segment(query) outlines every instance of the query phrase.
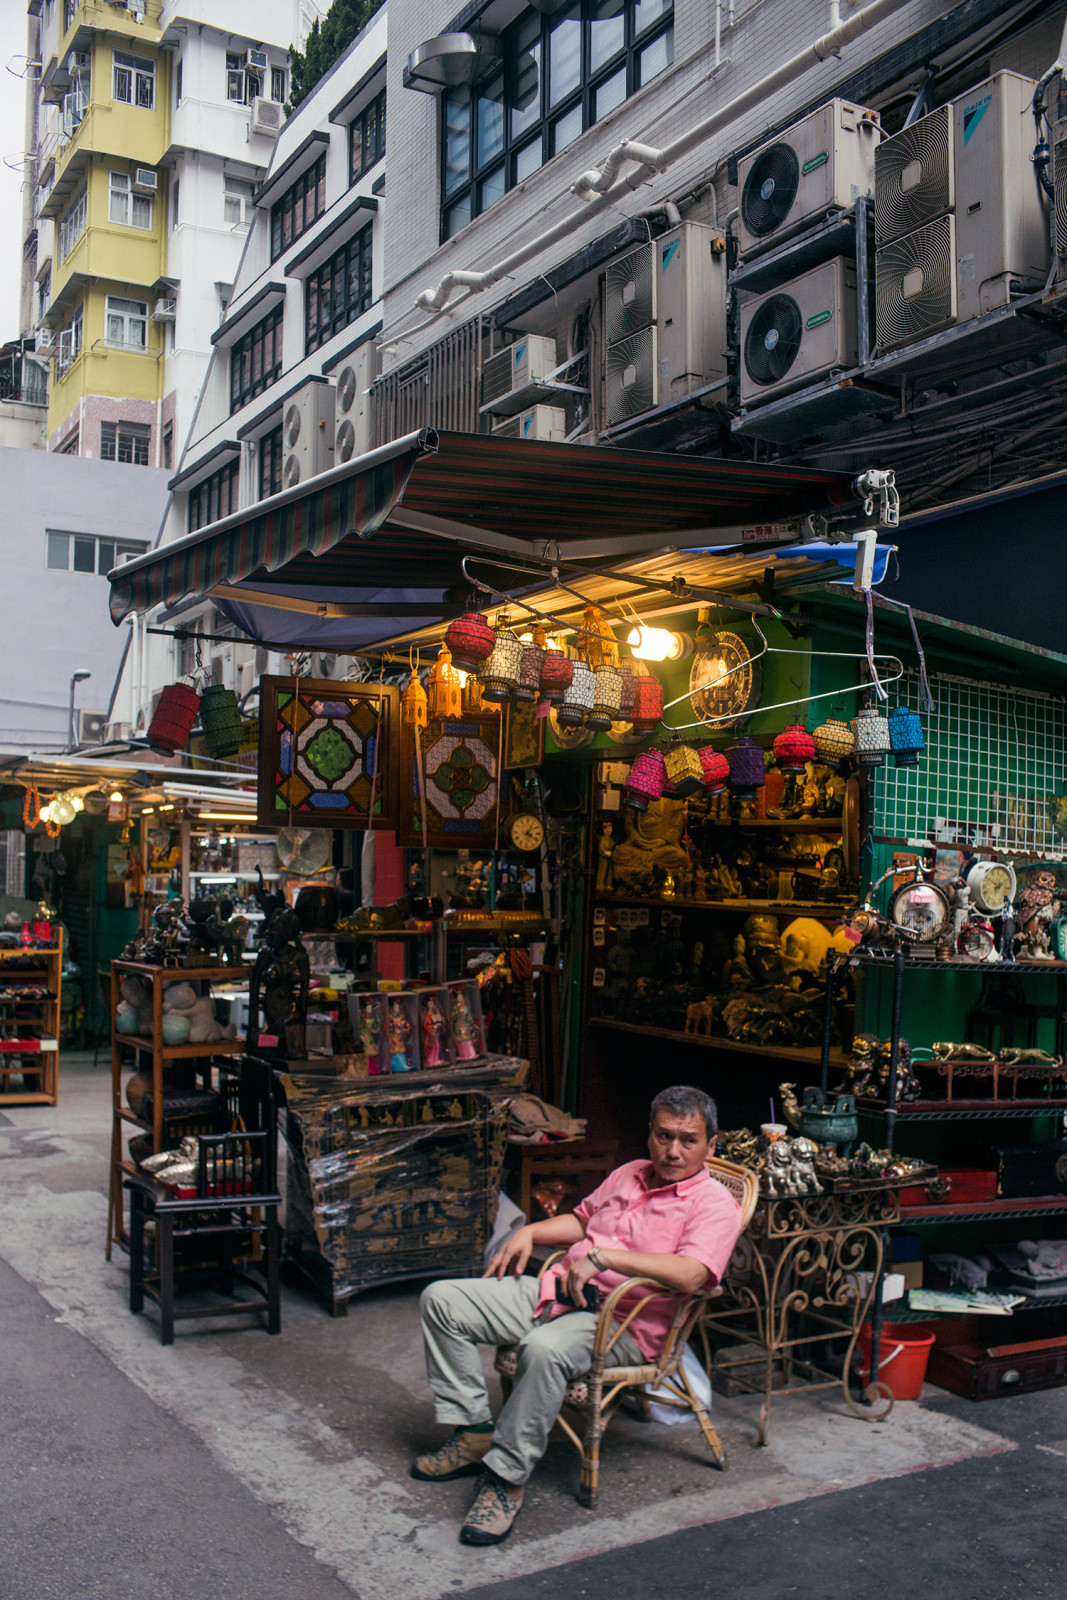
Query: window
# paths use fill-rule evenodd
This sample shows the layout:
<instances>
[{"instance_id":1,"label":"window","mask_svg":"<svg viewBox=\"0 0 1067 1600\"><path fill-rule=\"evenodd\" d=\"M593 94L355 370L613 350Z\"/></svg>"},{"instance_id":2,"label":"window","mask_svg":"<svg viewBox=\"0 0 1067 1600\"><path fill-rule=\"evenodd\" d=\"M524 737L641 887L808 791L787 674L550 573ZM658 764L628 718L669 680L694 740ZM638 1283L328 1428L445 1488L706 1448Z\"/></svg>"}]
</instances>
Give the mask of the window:
<instances>
[{"instance_id":1,"label":"window","mask_svg":"<svg viewBox=\"0 0 1067 1600\"><path fill-rule=\"evenodd\" d=\"M279 103L284 103L286 92L286 73L285 68L271 67L271 91L270 98Z\"/></svg>"},{"instance_id":2,"label":"window","mask_svg":"<svg viewBox=\"0 0 1067 1600\"><path fill-rule=\"evenodd\" d=\"M282 335L283 307L279 305L234 344L231 353L230 410L234 413L278 379L282 369Z\"/></svg>"},{"instance_id":3,"label":"window","mask_svg":"<svg viewBox=\"0 0 1067 1600\"><path fill-rule=\"evenodd\" d=\"M114 100L150 110L154 108L155 94L155 62L116 51L113 55L112 92Z\"/></svg>"},{"instance_id":4,"label":"window","mask_svg":"<svg viewBox=\"0 0 1067 1600\"><path fill-rule=\"evenodd\" d=\"M83 307L79 304L75 311L69 324L60 332L57 353L57 375L62 375L81 353L83 338Z\"/></svg>"},{"instance_id":5,"label":"window","mask_svg":"<svg viewBox=\"0 0 1067 1600\"><path fill-rule=\"evenodd\" d=\"M245 69L245 56L240 53L226 52L226 100L242 104L246 104L248 85Z\"/></svg>"},{"instance_id":6,"label":"window","mask_svg":"<svg viewBox=\"0 0 1067 1600\"><path fill-rule=\"evenodd\" d=\"M176 106L181 104L183 96L183 62L179 60L176 65L175 78L175 102Z\"/></svg>"},{"instance_id":7,"label":"window","mask_svg":"<svg viewBox=\"0 0 1067 1600\"><path fill-rule=\"evenodd\" d=\"M180 212L180 180L176 177L171 184L171 230L175 229L179 226Z\"/></svg>"},{"instance_id":8,"label":"window","mask_svg":"<svg viewBox=\"0 0 1067 1600\"><path fill-rule=\"evenodd\" d=\"M325 153L291 187L271 209L271 260L275 260L323 214L326 208L325 187Z\"/></svg>"},{"instance_id":9,"label":"window","mask_svg":"<svg viewBox=\"0 0 1067 1600\"><path fill-rule=\"evenodd\" d=\"M147 327L148 303L107 295L105 306L105 342L110 346L121 346L144 352L147 347Z\"/></svg>"},{"instance_id":10,"label":"window","mask_svg":"<svg viewBox=\"0 0 1067 1600\"><path fill-rule=\"evenodd\" d=\"M282 427L280 425L260 439L258 454L258 499L264 499L282 490Z\"/></svg>"},{"instance_id":11,"label":"window","mask_svg":"<svg viewBox=\"0 0 1067 1600\"><path fill-rule=\"evenodd\" d=\"M306 353L311 353L368 309L372 302L372 229L369 224L320 268L308 277L305 288Z\"/></svg>"},{"instance_id":12,"label":"window","mask_svg":"<svg viewBox=\"0 0 1067 1600\"><path fill-rule=\"evenodd\" d=\"M64 260L69 254L85 228L87 216L87 190L84 186L76 196L60 221L58 229L60 259Z\"/></svg>"},{"instance_id":13,"label":"window","mask_svg":"<svg viewBox=\"0 0 1067 1600\"><path fill-rule=\"evenodd\" d=\"M671 0L574 0L550 15L527 10L504 33L504 64L475 86L448 89L443 96L441 134L442 240L450 237L525 179L673 62L673 12Z\"/></svg>"},{"instance_id":14,"label":"window","mask_svg":"<svg viewBox=\"0 0 1067 1600\"><path fill-rule=\"evenodd\" d=\"M79 431L76 427L72 432L62 443L58 448L58 453L66 454L75 456L79 455L80 437Z\"/></svg>"},{"instance_id":15,"label":"window","mask_svg":"<svg viewBox=\"0 0 1067 1600\"><path fill-rule=\"evenodd\" d=\"M101 538L91 535L50 530L46 531L46 565L48 569L105 575L125 559L145 553L148 547L145 541L118 541L113 538Z\"/></svg>"},{"instance_id":16,"label":"window","mask_svg":"<svg viewBox=\"0 0 1067 1600\"><path fill-rule=\"evenodd\" d=\"M169 421L163 424L161 441L162 447L162 466L166 469L171 469L173 465L173 423Z\"/></svg>"},{"instance_id":17,"label":"window","mask_svg":"<svg viewBox=\"0 0 1067 1600\"><path fill-rule=\"evenodd\" d=\"M105 422L101 424L100 459L148 466L151 431L149 425L121 422Z\"/></svg>"},{"instance_id":18,"label":"window","mask_svg":"<svg viewBox=\"0 0 1067 1600\"><path fill-rule=\"evenodd\" d=\"M109 220L113 223L149 230L153 227L154 198L133 192L131 174L112 170L109 175Z\"/></svg>"},{"instance_id":19,"label":"window","mask_svg":"<svg viewBox=\"0 0 1067 1600\"><path fill-rule=\"evenodd\" d=\"M188 531L192 532L206 525L229 515L238 509L238 490L239 462L235 460L192 489L189 494L188 509Z\"/></svg>"},{"instance_id":20,"label":"window","mask_svg":"<svg viewBox=\"0 0 1067 1600\"><path fill-rule=\"evenodd\" d=\"M384 90L354 118L349 128L350 152L350 183L354 183L385 155L386 112L386 94Z\"/></svg>"},{"instance_id":21,"label":"window","mask_svg":"<svg viewBox=\"0 0 1067 1600\"><path fill-rule=\"evenodd\" d=\"M46 268L42 275L37 288L37 321L40 322L49 308L51 301L51 268Z\"/></svg>"},{"instance_id":22,"label":"window","mask_svg":"<svg viewBox=\"0 0 1067 1600\"><path fill-rule=\"evenodd\" d=\"M254 218L253 185L228 177L225 180L224 199L224 219L226 223L234 226L243 225L250 225Z\"/></svg>"}]
</instances>

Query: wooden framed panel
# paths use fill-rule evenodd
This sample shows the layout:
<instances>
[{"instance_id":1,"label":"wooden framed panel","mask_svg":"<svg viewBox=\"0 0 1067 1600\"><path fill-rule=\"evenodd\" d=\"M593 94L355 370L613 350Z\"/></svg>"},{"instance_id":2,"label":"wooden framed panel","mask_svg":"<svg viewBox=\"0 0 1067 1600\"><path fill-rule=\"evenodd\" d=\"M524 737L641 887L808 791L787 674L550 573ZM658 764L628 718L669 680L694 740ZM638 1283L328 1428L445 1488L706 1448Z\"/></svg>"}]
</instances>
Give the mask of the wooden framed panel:
<instances>
[{"instance_id":1,"label":"wooden framed panel","mask_svg":"<svg viewBox=\"0 0 1067 1600\"><path fill-rule=\"evenodd\" d=\"M450 720L431 719L421 735L422 758L426 780L427 839L423 840L414 727L402 727L400 787L404 798L397 840L401 845L453 849L467 847L479 850L495 847L498 816L504 815L507 778L502 770L503 718L498 714L481 712Z\"/></svg>"},{"instance_id":2,"label":"wooden framed panel","mask_svg":"<svg viewBox=\"0 0 1067 1600\"><path fill-rule=\"evenodd\" d=\"M394 687L302 678L265 676L260 681L260 733L257 797L257 822L274 829L290 826L310 827L397 830L399 691Z\"/></svg>"},{"instance_id":3,"label":"wooden framed panel","mask_svg":"<svg viewBox=\"0 0 1067 1600\"><path fill-rule=\"evenodd\" d=\"M515 771L540 765L544 756L545 728L547 718L537 717L538 703L511 702L505 709L506 721L504 736L504 772Z\"/></svg>"}]
</instances>

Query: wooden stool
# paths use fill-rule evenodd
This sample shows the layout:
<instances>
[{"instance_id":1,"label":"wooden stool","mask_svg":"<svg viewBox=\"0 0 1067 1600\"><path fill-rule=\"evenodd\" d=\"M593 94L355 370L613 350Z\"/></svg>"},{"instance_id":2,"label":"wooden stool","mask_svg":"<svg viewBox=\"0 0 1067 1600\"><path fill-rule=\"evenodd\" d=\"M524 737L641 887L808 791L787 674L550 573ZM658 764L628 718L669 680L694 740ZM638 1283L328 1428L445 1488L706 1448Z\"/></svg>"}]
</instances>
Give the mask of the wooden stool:
<instances>
[{"instance_id":1,"label":"wooden stool","mask_svg":"<svg viewBox=\"0 0 1067 1600\"><path fill-rule=\"evenodd\" d=\"M544 1144L509 1144L508 1159L518 1192L512 1195L528 1220L535 1220L531 1213L534 1186L539 1179L558 1179L563 1183L564 1193L556 1215L573 1211L575 1205L593 1191L616 1166L617 1142L578 1139L554 1141Z\"/></svg>"}]
</instances>

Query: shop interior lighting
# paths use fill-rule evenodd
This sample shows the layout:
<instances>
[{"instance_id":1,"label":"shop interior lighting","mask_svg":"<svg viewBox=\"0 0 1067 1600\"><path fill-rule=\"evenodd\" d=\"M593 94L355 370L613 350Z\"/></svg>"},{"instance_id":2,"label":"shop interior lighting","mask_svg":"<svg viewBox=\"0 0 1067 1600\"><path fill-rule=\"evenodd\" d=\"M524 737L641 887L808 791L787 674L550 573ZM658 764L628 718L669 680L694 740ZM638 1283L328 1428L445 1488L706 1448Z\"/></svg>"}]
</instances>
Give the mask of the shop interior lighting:
<instances>
[{"instance_id":1,"label":"shop interior lighting","mask_svg":"<svg viewBox=\"0 0 1067 1600\"><path fill-rule=\"evenodd\" d=\"M627 642L635 659L656 662L681 660L689 651L689 642L684 635L665 629L649 627L643 624L632 629L628 636Z\"/></svg>"},{"instance_id":2,"label":"shop interior lighting","mask_svg":"<svg viewBox=\"0 0 1067 1600\"><path fill-rule=\"evenodd\" d=\"M109 799L111 803L121 803L124 797L121 791L116 788L110 792Z\"/></svg>"},{"instance_id":3,"label":"shop interior lighting","mask_svg":"<svg viewBox=\"0 0 1067 1600\"><path fill-rule=\"evenodd\" d=\"M255 822L255 816L253 811L227 812L201 811L198 820L223 820L243 822Z\"/></svg>"}]
</instances>

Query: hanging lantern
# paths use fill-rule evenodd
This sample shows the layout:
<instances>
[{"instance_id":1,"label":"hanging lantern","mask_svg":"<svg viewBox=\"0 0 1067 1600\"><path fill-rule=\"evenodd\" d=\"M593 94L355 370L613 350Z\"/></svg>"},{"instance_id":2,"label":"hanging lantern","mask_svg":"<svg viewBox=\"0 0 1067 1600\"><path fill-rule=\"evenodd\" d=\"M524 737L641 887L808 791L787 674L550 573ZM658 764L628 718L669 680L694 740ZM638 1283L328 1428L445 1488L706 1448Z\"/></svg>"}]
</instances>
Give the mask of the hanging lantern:
<instances>
[{"instance_id":1,"label":"hanging lantern","mask_svg":"<svg viewBox=\"0 0 1067 1600\"><path fill-rule=\"evenodd\" d=\"M802 725L796 723L787 726L773 741L773 751L778 767L783 773L803 774L806 762L813 760L816 752L813 738Z\"/></svg>"},{"instance_id":2,"label":"hanging lantern","mask_svg":"<svg viewBox=\"0 0 1067 1600\"><path fill-rule=\"evenodd\" d=\"M600 731L607 731L620 714L622 681L620 672L612 665L605 661L594 671L594 705L587 719L589 726Z\"/></svg>"},{"instance_id":3,"label":"hanging lantern","mask_svg":"<svg viewBox=\"0 0 1067 1600\"><path fill-rule=\"evenodd\" d=\"M830 765L836 765L852 754L855 744L854 734L848 723L836 718L829 718L814 730L813 737L816 754L819 760Z\"/></svg>"},{"instance_id":4,"label":"hanging lantern","mask_svg":"<svg viewBox=\"0 0 1067 1600\"><path fill-rule=\"evenodd\" d=\"M540 695L554 705L559 705L572 681L574 665L560 649L548 648L544 653L541 670Z\"/></svg>"},{"instance_id":5,"label":"hanging lantern","mask_svg":"<svg viewBox=\"0 0 1067 1600\"><path fill-rule=\"evenodd\" d=\"M697 752L702 769L703 781L708 793L712 795L721 793L726 787L730 774L730 766L726 756L715 750L710 744L700 748Z\"/></svg>"},{"instance_id":6,"label":"hanging lantern","mask_svg":"<svg viewBox=\"0 0 1067 1600\"><path fill-rule=\"evenodd\" d=\"M925 742L920 718L916 712L904 706L898 706L889 713L888 722L890 741L897 768L917 765L919 753L925 749Z\"/></svg>"},{"instance_id":7,"label":"hanging lantern","mask_svg":"<svg viewBox=\"0 0 1067 1600\"><path fill-rule=\"evenodd\" d=\"M492 653L496 641L492 630L482 613L470 612L452 621L446 631L445 642L451 652L454 664L458 669L470 672L477 672Z\"/></svg>"},{"instance_id":8,"label":"hanging lantern","mask_svg":"<svg viewBox=\"0 0 1067 1600\"><path fill-rule=\"evenodd\" d=\"M621 684L620 703L620 719L626 721L630 720L636 695L638 679L632 670L625 666L620 669Z\"/></svg>"},{"instance_id":9,"label":"hanging lantern","mask_svg":"<svg viewBox=\"0 0 1067 1600\"><path fill-rule=\"evenodd\" d=\"M643 733L654 732L662 722L664 703L664 694L662 685L649 676L639 676L636 681L636 691L632 710L630 716L634 730Z\"/></svg>"},{"instance_id":10,"label":"hanging lantern","mask_svg":"<svg viewBox=\"0 0 1067 1600\"><path fill-rule=\"evenodd\" d=\"M200 698L200 717L203 734L210 755L216 758L225 758L236 754L239 750L242 734L242 721L235 692L220 685L207 685Z\"/></svg>"},{"instance_id":11,"label":"hanging lantern","mask_svg":"<svg viewBox=\"0 0 1067 1600\"><path fill-rule=\"evenodd\" d=\"M430 672L427 683L428 716L444 721L457 719L462 713L463 691L459 673L452 664L452 657L447 645L442 645L437 660Z\"/></svg>"},{"instance_id":12,"label":"hanging lantern","mask_svg":"<svg viewBox=\"0 0 1067 1600\"><path fill-rule=\"evenodd\" d=\"M882 765L886 754L890 749L889 723L871 705L859 711L852 723L852 729L855 741L855 754L860 766L869 769L874 769Z\"/></svg>"},{"instance_id":13,"label":"hanging lantern","mask_svg":"<svg viewBox=\"0 0 1067 1600\"><path fill-rule=\"evenodd\" d=\"M428 713L428 697L416 671L413 669L401 697L401 720L404 725L421 729L427 727Z\"/></svg>"},{"instance_id":14,"label":"hanging lantern","mask_svg":"<svg viewBox=\"0 0 1067 1600\"><path fill-rule=\"evenodd\" d=\"M463 712L469 715L475 715L484 712L492 712L496 710L495 706L486 705L483 699L481 683L473 673L469 673L463 689Z\"/></svg>"},{"instance_id":15,"label":"hanging lantern","mask_svg":"<svg viewBox=\"0 0 1067 1600\"><path fill-rule=\"evenodd\" d=\"M676 796L681 798L697 792L704 784L703 768L698 752L692 745L682 742L674 742L667 752L664 762L666 779Z\"/></svg>"},{"instance_id":16,"label":"hanging lantern","mask_svg":"<svg viewBox=\"0 0 1067 1600\"><path fill-rule=\"evenodd\" d=\"M625 788L625 802L637 811L646 811L650 803L662 797L665 785L665 763L663 754L658 750L652 750L635 757Z\"/></svg>"},{"instance_id":17,"label":"hanging lantern","mask_svg":"<svg viewBox=\"0 0 1067 1600\"><path fill-rule=\"evenodd\" d=\"M557 718L560 724L566 726L576 726L584 723L594 706L595 674L584 661L574 661L571 683L565 691L557 711Z\"/></svg>"},{"instance_id":18,"label":"hanging lantern","mask_svg":"<svg viewBox=\"0 0 1067 1600\"><path fill-rule=\"evenodd\" d=\"M582 631L579 636L579 652L594 671L604 664L616 664L618 659L618 647L610 628L601 611L596 606L589 606L584 613Z\"/></svg>"},{"instance_id":19,"label":"hanging lantern","mask_svg":"<svg viewBox=\"0 0 1067 1600\"><path fill-rule=\"evenodd\" d=\"M147 741L154 752L169 756L186 749L194 722L200 709L200 698L195 689L186 684L179 683L164 687L147 731Z\"/></svg>"},{"instance_id":20,"label":"hanging lantern","mask_svg":"<svg viewBox=\"0 0 1067 1600\"><path fill-rule=\"evenodd\" d=\"M753 800L765 780L765 764L763 750L754 744L751 738L741 737L727 751L730 776L729 781L731 790L742 800Z\"/></svg>"},{"instance_id":21,"label":"hanging lantern","mask_svg":"<svg viewBox=\"0 0 1067 1600\"><path fill-rule=\"evenodd\" d=\"M537 701L540 697L541 676L546 652L545 644L539 641L537 635L540 631L542 642L544 638L543 628L535 630L532 642L524 643L521 653L517 687L514 692L514 698L518 701L529 703Z\"/></svg>"},{"instance_id":22,"label":"hanging lantern","mask_svg":"<svg viewBox=\"0 0 1067 1600\"><path fill-rule=\"evenodd\" d=\"M495 641L492 652L479 670L482 683L483 698L487 701L502 703L509 701L518 684L523 646L504 620L495 633Z\"/></svg>"}]
</instances>

